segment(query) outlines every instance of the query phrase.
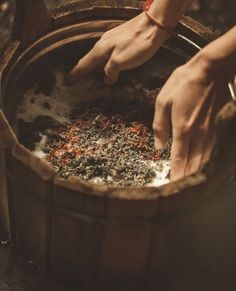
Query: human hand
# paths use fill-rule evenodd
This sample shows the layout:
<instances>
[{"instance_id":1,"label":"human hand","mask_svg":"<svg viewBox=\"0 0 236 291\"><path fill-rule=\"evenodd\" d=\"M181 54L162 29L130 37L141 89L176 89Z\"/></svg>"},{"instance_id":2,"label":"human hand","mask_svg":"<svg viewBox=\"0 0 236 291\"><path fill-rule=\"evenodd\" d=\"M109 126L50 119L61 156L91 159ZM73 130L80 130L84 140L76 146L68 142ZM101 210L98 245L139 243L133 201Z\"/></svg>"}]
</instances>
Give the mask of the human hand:
<instances>
[{"instance_id":1,"label":"human hand","mask_svg":"<svg viewBox=\"0 0 236 291\"><path fill-rule=\"evenodd\" d=\"M219 74L212 71L206 59L199 54L184 65L175 70L157 97L155 113L153 125L155 140L155 146L158 150L163 147L172 130L172 134L173 140L171 152L171 180L176 180L194 172L200 169L200 168L209 157L215 140L215 118L217 113L226 102L228 93L227 92L228 78L223 74Z\"/></svg>"},{"instance_id":2,"label":"human hand","mask_svg":"<svg viewBox=\"0 0 236 291\"><path fill-rule=\"evenodd\" d=\"M116 82L121 71L131 69L139 66L144 63L154 55L164 41L168 40L168 33L151 22L143 12L141 14L121 25L103 34L102 38L98 41L90 52L82 58L69 74L66 79L67 83L72 84L91 72L100 67L104 67L105 76L104 80L106 84L110 85Z\"/></svg>"}]
</instances>

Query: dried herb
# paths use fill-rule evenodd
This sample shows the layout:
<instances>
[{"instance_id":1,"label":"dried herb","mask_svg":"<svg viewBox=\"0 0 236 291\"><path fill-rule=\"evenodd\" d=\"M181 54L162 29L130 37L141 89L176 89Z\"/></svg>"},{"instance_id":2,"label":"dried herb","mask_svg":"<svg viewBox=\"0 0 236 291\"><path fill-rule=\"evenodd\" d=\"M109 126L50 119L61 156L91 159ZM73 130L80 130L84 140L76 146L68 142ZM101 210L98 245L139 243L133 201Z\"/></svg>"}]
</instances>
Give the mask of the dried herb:
<instances>
[{"instance_id":1,"label":"dried herb","mask_svg":"<svg viewBox=\"0 0 236 291\"><path fill-rule=\"evenodd\" d=\"M37 116L32 123L18 120L18 126L19 136L22 143L32 150L42 137L42 135L46 136L46 142L40 145L42 150L46 154L45 159L54 166L60 176L66 178L72 175L79 176L89 182L97 182L115 186L142 186L150 183L155 178L157 170L162 170L162 164L157 162L162 159L167 160L170 155L170 142L160 153L154 149L153 133L151 126L153 118L154 98L156 94L155 90L143 92L149 98L134 98L130 99L125 96L121 97L101 97L96 99L93 103L76 106L71 111L70 116L66 117L67 122L59 123L49 116ZM44 102L42 105L45 110L50 113L51 105ZM155 162L155 168L152 162Z\"/></svg>"},{"instance_id":2,"label":"dried herb","mask_svg":"<svg viewBox=\"0 0 236 291\"><path fill-rule=\"evenodd\" d=\"M74 110L71 117L71 121L67 123L53 128L47 133L48 139L44 151L47 152L47 160L58 170L58 174L65 178L71 175L76 175L81 177L89 182L99 182L109 184L116 186L141 186L150 183L155 176L155 170L149 165L148 161L155 161L161 158L169 159L169 144L162 153L155 151L154 146L152 129L150 127L153 113L151 107L147 103L134 105L129 102L125 103L118 103L114 100L101 100L89 109L79 107Z\"/></svg>"}]
</instances>

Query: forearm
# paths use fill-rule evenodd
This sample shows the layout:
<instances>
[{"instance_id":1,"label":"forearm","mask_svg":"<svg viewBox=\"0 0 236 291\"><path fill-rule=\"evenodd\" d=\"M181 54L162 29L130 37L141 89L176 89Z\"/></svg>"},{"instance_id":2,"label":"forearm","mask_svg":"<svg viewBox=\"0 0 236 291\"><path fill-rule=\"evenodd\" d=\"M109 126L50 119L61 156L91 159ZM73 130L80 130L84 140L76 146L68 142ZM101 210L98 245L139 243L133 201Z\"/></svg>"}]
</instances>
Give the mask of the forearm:
<instances>
[{"instance_id":1,"label":"forearm","mask_svg":"<svg viewBox=\"0 0 236 291\"><path fill-rule=\"evenodd\" d=\"M223 76L229 79L233 77L236 73L236 26L235 26L222 36L212 42L199 52L192 60L192 62L200 62L208 70L211 75L214 74L219 76Z\"/></svg>"},{"instance_id":2,"label":"forearm","mask_svg":"<svg viewBox=\"0 0 236 291\"><path fill-rule=\"evenodd\" d=\"M174 28L175 28L179 20L193 1L194 0L154 0L149 10L150 13L161 23L169 27Z\"/></svg>"}]
</instances>

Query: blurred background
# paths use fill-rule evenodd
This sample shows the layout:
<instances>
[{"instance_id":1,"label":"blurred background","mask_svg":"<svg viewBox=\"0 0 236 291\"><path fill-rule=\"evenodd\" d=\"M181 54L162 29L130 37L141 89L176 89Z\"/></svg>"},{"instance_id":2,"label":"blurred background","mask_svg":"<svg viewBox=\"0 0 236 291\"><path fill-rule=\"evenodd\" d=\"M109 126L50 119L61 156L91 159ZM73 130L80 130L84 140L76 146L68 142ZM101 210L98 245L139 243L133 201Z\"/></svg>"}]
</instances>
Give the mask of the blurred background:
<instances>
[{"instance_id":1,"label":"blurred background","mask_svg":"<svg viewBox=\"0 0 236 291\"><path fill-rule=\"evenodd\" d=\"M194 0L192 5L186 14L192 17L196 20L208 27L218 36L226 31L236 23L236 0L229 0L225 1L221 0ZM14 7L14 0L0 0L0 39L4 38L7 35L9 35L10 29L10 25L12 18ZM54 9L56 6L71 2L71 0L44 0L49 9Z\"/></svg>"},{"instance_id":2,"label":"blurred background","mask_svg":"<svg viewBox=\"0 0 236 291\"><path fill-rule=\"evenodd\" d=\"M236 23L236 0L194 0L192 6L186 14L192 17L203 24L211 29L215 34L220 35L231 27ZM71 1L65 0L46 0L47 6L48 4L49 9L52 9L58 5L63 4Z\"/></svg>"}]
</instances>

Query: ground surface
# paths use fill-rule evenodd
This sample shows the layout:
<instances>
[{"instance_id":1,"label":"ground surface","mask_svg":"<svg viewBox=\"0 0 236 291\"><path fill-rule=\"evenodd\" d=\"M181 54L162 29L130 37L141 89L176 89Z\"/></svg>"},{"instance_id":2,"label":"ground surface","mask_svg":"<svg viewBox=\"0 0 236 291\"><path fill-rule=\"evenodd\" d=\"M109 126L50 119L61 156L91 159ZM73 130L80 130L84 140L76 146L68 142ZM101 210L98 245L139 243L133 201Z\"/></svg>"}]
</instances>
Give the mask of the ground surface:
<instances>
[{"instance_id":1,"label":"ground surface","mask_svg":"<svg viewBox=\"0 0 236 291\"><path fill-rule=\"evenodd\" d=\"M5 243L4 239L0 241L0 291L65 291L65 289L46 275L44 271L36 264L33 261L22 256L10 246Z\"/></svg>"},{"instance_id":2,"label":"ground surface","mask_svg":"<svg viewBox=\"0 0 236 291\"><path fill-rule=\"evenodd\" d=\"M35 264L31 261L26 259L21 256L10 247L5 245L4 236L0 231L0 291L59 291L63 289L44 275L46 274ZM225 1L219 0L195 0L188 14L205 25L209 27L218 35L220 35L235 24L236 6L236 0L229 0ZM12 18L12 13L8 13L3 18L0 13L0 48L5 39L10 35L10 25ZM47 0L46 2L49 8L51 9L58 5L70 1L62 0Z\"/></svg>"}]
</instances>

